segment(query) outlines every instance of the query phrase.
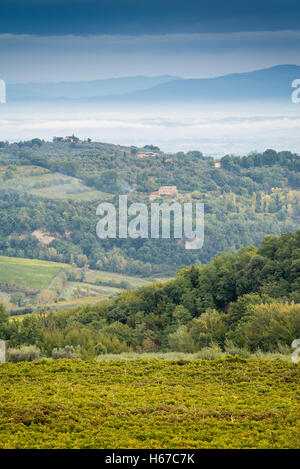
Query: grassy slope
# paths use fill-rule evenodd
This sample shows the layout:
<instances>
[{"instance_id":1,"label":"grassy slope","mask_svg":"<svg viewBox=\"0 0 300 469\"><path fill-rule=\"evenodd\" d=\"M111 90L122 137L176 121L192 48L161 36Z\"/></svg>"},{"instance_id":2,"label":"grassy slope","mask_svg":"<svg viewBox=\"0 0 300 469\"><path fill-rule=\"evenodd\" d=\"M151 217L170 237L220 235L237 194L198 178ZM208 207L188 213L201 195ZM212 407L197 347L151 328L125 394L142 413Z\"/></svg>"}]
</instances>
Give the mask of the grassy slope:
<instances>
[{"instance_id":1,"label":"grassy slope","mask_svg":"<svg viewBox=\"0 0 300 469\"><path fill-rule=\"evenodd\" d=\"M167 278L159 277L161 278L150 278L152 277L147 278L131 276L125 274L121 274L109 272L92 270L88 270L86 274L86 281L93 283L98 279L102 281L112 281L118 283L122 281L127 281L131 288L137 288L145 285L152 282L161 281L167 280Z\"/></svg>"},{"instance_id":2,"label":"grassy slope","mask_svg":"<svg viewBox=\"0 0 300 469\"><path fill-rule=\"evenodd\" d=\"M16 284L23 284L30 288L39 289L43 289L47 288L49 284L62 269L66 269L70 267L66 264L30 259L17 258L0 256L0 282L12 282Z\"/></svg>"},{"instance_id":3,"label":"grassy slope","mask_svg":"<svg viewBox=\"0 0 300 469\"><path fill-rule=\"evenodd\" d=\"M158 360L120 361L106 363L67 361L9 364L0 365L0 448L217 448L299 448L300 438L296 430L299 407L297 403L297 390L299 386L299 365L278 361L244 360L232 358L231 360L202 361L162 361Z\"/></svg>"},{"instance_id":4,"label":"grassy slope","mask_svg":"<svg viewBox=\"0 0 300 469\"><path fill-rule=\"evenodd\" d=\"M161 279L146 278L142 278L113 273L88 269L86 273L86 282L66 282L59 296L63 297L67 301L61 301L52 305L60 309L60 307L71 307L100 301L111 295L120 293L125 290L114 286L104 285L98 285L94 283L98 279L104 282L112 282L119 283L125 280L131 288L136 288ZM22 291L24 286L39 290L47 289L61 271L65 269L70 269L70 266L67 264L29 259L0 256L0 283L10 282L20 286L20 291ZM9 302L10 294L0 291L0 298ZM80 298L76 296L77 287L79 287L81 293ZM90 290L90 297L86 298L87 286Z\"/></svg>"},{"instance_id":5,"label":"grassy slope","mask_svg":"<svg viewBox=\"0 0 300 469\"><path fill-rule=\"evenodd\" d=\"M12 257L0 256L0 282L12 282L16 284L21 283L33 288L42 289L47 287L52 279L60 272L64 269L69 269L71 265L61 263L31 259L18 258ZM86 281L92 285L98 279L109 282L110 281L118 282L127 281L132 288L140 287L149 283L165 279L143 278L108 272L92 270L89 269L86 273ZM110 290L110 287L104 286L98 286L97 288ZM114 290L119 290L115 288Z\"/></svg>"},{"instance_id":6,"label":"grassy slope","mask_svg":"<svg viewBox=\"0 0 300 469\"><path fill-rule=\"evenodd\" d=\"M14 190L15 189L24 191L42 198L78 200L84 201L103 200L108 200L114 196L86 186L78 179L74 177L64 175L60 173L52 173L46 169L33 166L24 167L22 166L14 171L12 179L7 180L2 183L3 188ZM4 173L3 168L0 167L0 176Z\"/></svg>"}]
</instances>

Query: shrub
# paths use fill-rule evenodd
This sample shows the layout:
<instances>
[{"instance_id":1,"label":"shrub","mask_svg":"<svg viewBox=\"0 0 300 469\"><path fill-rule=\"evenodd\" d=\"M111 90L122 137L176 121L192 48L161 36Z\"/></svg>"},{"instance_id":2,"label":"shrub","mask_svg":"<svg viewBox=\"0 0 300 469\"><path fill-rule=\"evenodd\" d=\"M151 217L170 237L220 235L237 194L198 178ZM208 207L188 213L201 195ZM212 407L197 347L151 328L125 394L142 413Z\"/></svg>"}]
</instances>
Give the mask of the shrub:
<instances>
[{"instance_id":1,"label":"shrub","mask_svg":"<svg viewBox=\"0 0 300 469\"><path fill-rule=\"evenodd\" d=\"M186 353L190 353L194 351L194 344L193 339L192 339L187 327L182 325L173 333L169 334L168 338L168 342L170 350L173 351L177 351Z\"/></svg>"},{"instance_id":2,"label":"shrub","mask_svg":"<svg viewBox=\"0 0 300 469\"><path fill-rule=\"evenodd\" d=\"M34 361L39 359L40 357L40 349L33 345L29 345L31 346L23 346L19 348L13 348L9 349L7 354L8 360L8 361L16 363L16 362L29 361Z\"/></svg>"},{"instance_id":3,"label":"shrub","mask_svg":"<svg viewBox=\"0 0 300 469\"><path fill-rule=\"evenodd\" d=\"M216 360L221 358L225 355L224 354L221 349L217 344L213 344L209 347L205 347L195 354L196 358L206 360Z\"/></svg>"},{"instance_id":4,"label":"shrub","mask_svg":"<svg viewBox=\"0 0 300 469\"><path fill-rule=\"evenodd\" d=\"M120 285L119 283L120 288L125 289L130 289L131 287L131 286L130 282L126 281L127 280L124 280L120 281Z\"/></svg>"},{"instance_id":5,"label":"shrub","mask_svg":"<svg viewBox=\"0 0 300 469\"><path fill-rule=\"evenodd\" d=\"M253 306L253 311L251 317L245 322L240 323L234 332L233 337L235 343L239 346L253 351L260 349L265 352L274 351L278 350L279 344L289 346L295 338L300 337L300 304L284 304L272 303Z\"/></svg>"},{"instance_id":6,"label":"shrub","mask_svg":"<svg viewBox=\"0 0 300 469\"><path fill-rule=\"evenodd\" d=\"M107 353L107 349L105 345L103 345L100 341L95 347L95 351L97 355L107 354L105 353Z\"/></svg>"},{"instance_id":7,"label":"shrub","mask_svg":"<svg viewBox=\"0 0 300 469\"><path fill-rule=\"evenodd\" d=\"M199 317L201 318L193 319L190 330L190 334L195 344L195 349L201 350L204 347L209 347L212 343L216 343L223 346L225 340L225 336L227 331L226 319L226 315L219 312L215 310L209 309Z\"/></svg>"},{"instance_id":8,"label":"shrub","mask_svg":"<svg viewBox=\"0 0 300 469\"><path fill-rule=\"evenodd\" d=\"M226 354L228 354L234 356L238 356L244 358L250 358L251 356L251 352L243 348L240 348L231 344L226 344L225 350Z\"/></svg>"},{"instance_id":9,"label":"shrub","mask_svg":"<svg viewBox=\"0 0 300 469\"><path fill-rule=\"evenodd\" d=\"M80 358L80 354L73 346L67 345L65 347L61 348L54 348L52 351L52 358L56 360L57 359L75 359Z\"/></svg>"}]
</instances>

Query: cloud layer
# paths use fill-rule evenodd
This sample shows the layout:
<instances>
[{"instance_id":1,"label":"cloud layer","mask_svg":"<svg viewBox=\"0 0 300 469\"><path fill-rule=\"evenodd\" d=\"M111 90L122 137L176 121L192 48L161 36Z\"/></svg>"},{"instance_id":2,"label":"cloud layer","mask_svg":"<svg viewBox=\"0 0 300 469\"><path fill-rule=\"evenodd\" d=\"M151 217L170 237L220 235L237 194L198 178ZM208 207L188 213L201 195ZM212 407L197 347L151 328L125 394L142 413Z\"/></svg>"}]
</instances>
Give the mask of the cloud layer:
<instances>
[{"instance_id":1,"label":"cloud layer","mask_svg":"<svg viewBox=\"0 0 300 469\"><path fill-rule=\"evenodd\" d=\"M0 34L0 77L10 83L19 82L71 81L123 76L172 74L187 77L210 77L229 73L250 71L256 69L287 63L299 64L300 30L284 30L280 31L263 31L224 33L163 34L154 35L144 34L139 36L131 35L98 35L80 36L76 35L50 36Z\"/></svg>"},{"instance_id":2,"label":"cloud layer","mask_svg":"<svg viewBox=\"0 0 300 469\"><path fill-rule=\"evenodd\" d=\"M70 135L74 133L82 138L90 137L95 140L130 145L142 146L151 143L158 144L163 150L172 152L196 149L202 151L207 155L221 156L227 153L246 154L254 150L262 151L269 147L278 150L288 149L299 153L300 110L295 106L294 111L289 113L277 111L276 116L271 109L267 110L263 108L244 111L236 109L230 115L227 111L203 112L180 108L167 112L161 109L145 115L131 113L105 112L86 111L77 115L73 112L68 115L66 111L58 117L53 113L46 111L42 114L33 111L31 116L26 113L26 108L19 110L18 117L6 115L5 118L0 118L1 138L13 141L38 137L51 140L54 135Z\"/></svg>"},{"instance_id":3,"label":"cloud layer","mask_svg":"<svg viewBox=\"0 0 300 469\"><path fill-rule=\"evenodd\" d=\"M296 0L253 0L249 2L234 0L227 1L221 0L165 0L31 0L1 0L0 32L10 32L16 34L28 33L41 35L72 34L82 35L93 34L127 34L140 35L145 33L150 34L163 34L178 33L250 31L296 29L299 23L300 5Z\"/></svg>"}]
</instances>

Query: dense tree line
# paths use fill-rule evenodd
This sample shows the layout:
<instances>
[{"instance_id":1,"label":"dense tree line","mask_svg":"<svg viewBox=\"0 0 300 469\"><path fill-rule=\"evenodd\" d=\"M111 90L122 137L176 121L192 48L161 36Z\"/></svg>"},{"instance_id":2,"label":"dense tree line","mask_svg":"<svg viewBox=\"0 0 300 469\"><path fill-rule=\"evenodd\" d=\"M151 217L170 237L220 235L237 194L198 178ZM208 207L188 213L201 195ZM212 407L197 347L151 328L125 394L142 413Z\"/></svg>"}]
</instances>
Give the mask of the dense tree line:
<instances>
[{"instance_id":1,"label":"dense tree line","mask_svg":"<svg viewBox=\"0 0 300 469\"><path fill-rule=\"evenodd\" d=\"M90 358L102 353L116 353L133 350L140 352L173 350L191 352L216 344L220 347L238 347L250 351L274 351L281 347L289 347L292 341L300 336L300 230L293 234L287 233L277 237L271 235L266 237L259 248L245 247L233 254L223 254L216 257L206 266L191 266L180 269L174 279L125 292L112 301L106 301L96 306L87 306L68 311L29 316L21 321L10 320L4 308L0 308L0 335L13 347L24 345L37 345L45 355L51 355L53 349L71 346L76 350L80 348L83 357Z\"/></svg>"}]
</instances>

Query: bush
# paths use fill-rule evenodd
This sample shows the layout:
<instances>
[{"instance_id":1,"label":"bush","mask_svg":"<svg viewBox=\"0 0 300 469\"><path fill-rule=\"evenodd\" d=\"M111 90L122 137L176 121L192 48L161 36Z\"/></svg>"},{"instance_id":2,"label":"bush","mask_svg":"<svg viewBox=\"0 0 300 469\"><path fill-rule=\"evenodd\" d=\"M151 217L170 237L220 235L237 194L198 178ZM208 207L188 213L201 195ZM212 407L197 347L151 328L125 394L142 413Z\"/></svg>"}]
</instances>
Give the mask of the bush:
<instances>
[{"instance_id":1,"label":"bush","mask_svg":"<svg viewBox=\"0 0 300 469\"><path fill-rule=\"evenodd\" d=\"M40 349L33 345L29 345L31 346L23 346L19 348L13 348L9 349L7 355L8 361L15 363L17 362L30 361L34 361L39 359L40 357Z\"/></svg>"},{"instance_id":2,"label":"bush","mask_svg":"<svg viewBox=\"0 0 300 469\"><path fill-rule=\"evenodd\" d=\"M62 348L54 348L52 351L52 358L56 360L57 359L76 359L80 358L80 353L72 346L68 345Z\"/></svg>"},{"instance_id":3,"label":"bush","mask_svg":"<svg viewBox=\"0 0 300 469\"><path fill-rule=\"evenodd\" d=\"M170 350L175 352L179 352L190 353L194 351L194 343L192 338L188 330L187 326L186 326L181 325L174 333L169 334L168 338L168 342Z\"/></svg>"},{"instance_id":4,"label":"bush","mask_svg":"<svg viewBox=\"0 0 300 469\"><path fill-rule=\"evenodd\" d=\"M234 356L238 356L242 358L250 358L252 353L245 349L230 345L225 347L226 354L228 354Z\"/></svg>"},{"instance_id":5,"label":"bush","mask_svg":"<svg viewBox=\"0 0 300 469\"><path fill-rule=\"evenodd\" d=\"M194 342L195 346L195 350L200 350L204 347L208 347L212 344L215 343L223 346L227 330L226 319L226 315L215 310L209 309L204 313L200 317L193 320L190 329L190 335Z\"/></svg>"},{"instance_id":6,"label":"bush","mask_svg":"<svg viewBox=\"0 0 300 469\"><path fill-rule=\"evenodd\" d=\"M272 303L253 306L251 317L246 322L241 321L232 335L233 341L237 346L248 349L254 352L259 349L265 352L277 352L279 344L289 346L295 338L300 337L300 304L286 304Z\"/></svg>"},{"instance_id":7,"label":"bush","mask_svg":"<svg viewBox=\"0 0 300 469\"><path fill-rule=\"evenodd\" d=\"M124 280L118 282L112 279L110 280L102 280L102 279L98 277L95 279L95 283L98 285L114 287L116 288L129 289L131 288L131 284L128 281Z\"/></svg>"},{"instance_id":8,"label":"bush","mask_svg":"<svg viewBox=\"0 0 300 469\"><path fill-rule=\"evenodd\" d=\"M16 316L21 315L32 314L34 311L35 310L31 307L26 307L24 308L20 308L16 310L12 309L10 311L10 316Z\"/></svg>"},{"instance_id":9,"label":"bush","mask_svg":"<svg viewBox=\"0 0 300 469\"><path fill-rule=\"evenodd\" d=\"M225 356L221 349L217 344L213 344L209 347L205 347L195 354L195 355L197 359L210 360L216 360L221 358Z\"/></svg>"},{"instance_id":10,"label":"bush","mask_svg":"<svg viewBox=\"0 0 300 469\"><path fill-rule=\"evenodd\" d=\"M131 286L130 282L129 282L125 280L121 280L119 284L120 288L125 289L130 289L131 287Z\"/></svg>"},{"instance_id":11,"label":"bush","mask_svg":"<svg viewBox=\"0 0 300 469\"><path fill-rule=\"evenodd\" d=\"M107 349L105 345L104 346L101 342L99 343L95 346L95 351L97 355L107 354L105 353L107 353Z\"/></svg>"}]
</instances>

